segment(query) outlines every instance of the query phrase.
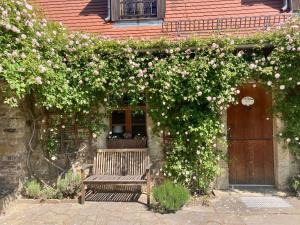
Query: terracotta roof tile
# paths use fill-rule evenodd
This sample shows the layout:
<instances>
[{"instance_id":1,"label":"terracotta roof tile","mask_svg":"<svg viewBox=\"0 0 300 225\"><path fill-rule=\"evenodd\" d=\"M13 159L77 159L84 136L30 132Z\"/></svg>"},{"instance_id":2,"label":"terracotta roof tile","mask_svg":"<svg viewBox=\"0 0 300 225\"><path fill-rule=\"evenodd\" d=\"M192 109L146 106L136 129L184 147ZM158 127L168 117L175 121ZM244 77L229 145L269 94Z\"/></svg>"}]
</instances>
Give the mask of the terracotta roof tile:
<instances>
[{"instance_id":1,"label":"terracotta roof tile","mask_svg":"<svg viewBox=\"0 0 300 225\"><path fill-rule=\"evenodd\" d=\"M42 9L46 17L53 20L61 22L73 30L78 30L101 34L113 38L125 38L129 37L142 38L146 37L151 38L156 38L162 36L167 36L162 31L161 25L153 26L139 26L122 28L118 26L113 26L111 22L107 23L103 20L107 15L107 0L31 0ZM167 0L165 21L212 18L234 17L260 15L269 15L278 14L282 5L282 0L205 0Z\"/></svg>"}]
</instances>

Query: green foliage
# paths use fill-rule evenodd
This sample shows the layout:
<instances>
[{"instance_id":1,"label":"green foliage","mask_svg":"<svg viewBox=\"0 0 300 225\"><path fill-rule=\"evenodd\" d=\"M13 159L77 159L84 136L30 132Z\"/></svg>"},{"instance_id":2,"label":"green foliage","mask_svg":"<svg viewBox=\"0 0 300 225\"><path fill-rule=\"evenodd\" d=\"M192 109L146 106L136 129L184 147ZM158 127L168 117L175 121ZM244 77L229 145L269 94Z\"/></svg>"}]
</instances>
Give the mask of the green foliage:
<instances>
[{"instance_id":1,"label":"green foliage","mask_svg":"<svg viewBox=\"0 0 300 225\"><path fill-rule=\"evenodd\" d=\"M41 192L41 198L48 199L59 199L63 198L62 194L58 189L51 187L44 187L44 188Z\"/></svg>"},{"instance_id":2,"label":"green foliage","mask_svg":"<svg viewBox=\"0 0 300 225\"><path fill-rule=\"evenodd\" d=\"M29 98L36 111L57 112L58 117L51 127L46 127L44 145L50 157L56 154L60 144L56 141L61 129L69 127L68 121L74 121L90 131L93 137L100 135L104 127L101 119L114 108L119 107L125 96L129 99L129 105L135 106L142 102L147 102L148 112L154 123L153 130L159 135L164 133L171 136L171 143L164 148L166 152L164 174L175 182L182 183L193 191L206 191L218 172L219 159L223 158L221 147L226 144L224 133L224 126L221 121L222 116L230 104L234 103L239 92L238 87L249 80L255 80L274 93L274 114L282 118L285 125L279 136L295 154L300 154L300 121L300 98L299 94L300 78L300 34L297 20L277 30L242 38L234 37L213 37L206 39L197 38L175 42L166 40L144 41L119 41L104 39L83 33L68 32L63 26L40 18L25 0L2 0L0 4L0 78L4 81L1 88L6 96L5 102L14 108L26 98ZM256 46L255 50L247 51L237 50L237 46L250 43ZM262 48L265 44L271 44L275 49L267 56ZM64 195L68 195L76 188L71 185ZM159 48L149 53L148 49ZM105 113L99 113L101 106Z\"/></svg>"},{"instance_id":3,"label":"green foliage","mask_svg":"<svg viewBox=\"0 0 300 225\"><path fill-rule=\"evenodd\" d=\"M79 192L80 190L80 177L78 174L74 174L70 169L65 175L63 178L59 178L57 181L56 185L54 187L48 186L43 186L36 180L30 180L25 183L24 188L24 195L30 198L39 199L37 198L52 199L73 198L75 198Z\"/></svg>"},{"instance_id":4,"label":"green foliage","mask_svg":"<svg viewBox=\"0 0 300 225\"><path fill-rule=\"evenodd\" d=\"M40 183L35 180L31 180L27 181L24 185L24 192L27 197L37 199L41 197L42 193L41 187Z\"/></svg>"},{"instance_id":5,"label":"green foliage","mask_svg":"<svg viewBox=\"0 0 300 225\"><path fill-rule=\"evenodd\" d=\"M300 175L297 176L293 177L292 177L290 181L290 186L292 191L293 191L299 195L300 195Z\"/></svg>"},{"instance_id":6,"label":"green foliage","mask_svg":"<svg viewBox=\"0 0 300 225\"><path fill-rule=\"evenodd\" d=\"M73 198L79 193L80 189L80 177L78 174L74 174L71 170L66 173L64 178L59 178L57 182L57 187L58 191L62 194L63 197L68 198Z\"/></svg>"},{"instance_id":7,"label":"green foliage","mask_svg":"<svg viewBox=\"0 0 300 225\"><path fill-rule=\"evenodd\" d=\"M174 184L170 181L164 181L166 182L161 185L153 188L153 196L156 202L156 205L154 205L154 208L159 211L163 213L171 212L175 212L180 209L183 205L187 203L190 198L190 194L188 190L183 186L178 184Z\"/></svg>"}]
</instances>

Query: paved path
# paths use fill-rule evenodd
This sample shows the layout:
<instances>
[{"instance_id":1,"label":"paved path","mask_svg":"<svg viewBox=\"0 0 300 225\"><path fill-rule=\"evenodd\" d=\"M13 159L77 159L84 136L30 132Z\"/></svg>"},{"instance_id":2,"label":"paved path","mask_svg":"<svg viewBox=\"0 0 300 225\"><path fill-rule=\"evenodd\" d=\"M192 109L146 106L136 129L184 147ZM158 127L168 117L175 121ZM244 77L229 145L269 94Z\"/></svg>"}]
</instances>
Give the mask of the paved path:
<instances>
[{"instance_id":1,"label":"paved path","mask_svg":"<svg viewBox=\"0 0 300 225\"><path fill-rule=\"evenodd\" d=\"M249 193L238 193L218 192L216 198L212 199L210 206L203 206L198 202L191 203L180 211L174 214L169 214L163 215L149 211L143 203L133 202L122 203L112 202L87 202L83 206L78 204L70 203L48 204L39 204L17 203L8 210L5 215L0 216L0 225L186 225L190 224L195 225L264 225L300 225L300 200L292 197L282 198L292 206L288 208L273 208L269 209L247 208L240 198L242 196L257 196ZM145 201L142 197L141 201Z\"/></svg>"}]
</instances>

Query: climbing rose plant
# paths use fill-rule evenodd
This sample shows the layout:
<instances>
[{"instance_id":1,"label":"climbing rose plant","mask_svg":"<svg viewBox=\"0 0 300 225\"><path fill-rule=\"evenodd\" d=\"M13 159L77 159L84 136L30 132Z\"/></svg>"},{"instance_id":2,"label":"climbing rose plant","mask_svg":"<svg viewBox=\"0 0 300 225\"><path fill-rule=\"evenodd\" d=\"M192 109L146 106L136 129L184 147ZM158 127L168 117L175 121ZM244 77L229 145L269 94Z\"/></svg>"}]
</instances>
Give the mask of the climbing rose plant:
<instances>
[{"instance_id":1,"label":"climbing rose plant","mask_svg":"<svg viewBox=\"0 0 300 225\"><path fill-rule=\"evenodd\" d=\"M222 118L230 105L234 103L239 92L238 87L250 80L260 83L273 93L274 103L274 112L284 123L284 129L278 134L284 142L296 155L300 154L300 91L300 34L296 20L273 31L242 38L224 37L216 37L205 39L195 39L173 42L165 40L146 41L121 41L111 40L84 33L70 32L61 25L41 18L36 13L32 6L24 0L2 0L0 4L0 74L5 102L15 108L28 97L37 112L46 112L55 111L58 115L58 121L51 127L47 127L48 144L44 146L48 150L50 158L55 156L57 147L53 139L61 129L65 129L69 120L73 120L90 130L95 138L100 134L103 127L100 121L104 115L100 114L97 118L100 106L108 112L119 106L125 95L129 100L129 104L135 106L142 102L147 102L148 113L153 122L152 130L158 135L169 136L170 140L165 146L165 163L162 169L165 176L175 182L182 183L194 191L205 191L217 175L219 162L224 157L222 150L227 143ZM250 49L240 47L249 43L257 47ZM267 45L274 49L268 55L264 47Z\"/></svg>"}]
</instances>

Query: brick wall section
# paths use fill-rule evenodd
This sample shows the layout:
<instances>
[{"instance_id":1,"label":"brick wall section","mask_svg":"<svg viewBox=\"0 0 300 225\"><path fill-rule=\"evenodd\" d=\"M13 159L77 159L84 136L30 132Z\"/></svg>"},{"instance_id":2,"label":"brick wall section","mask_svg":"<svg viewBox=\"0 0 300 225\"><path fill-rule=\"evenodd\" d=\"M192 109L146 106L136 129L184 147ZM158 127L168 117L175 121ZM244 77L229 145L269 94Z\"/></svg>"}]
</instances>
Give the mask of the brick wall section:
<instances>
[{"instance_id":1,"label":"brick wall section","mask_svg":"<svg viewBox=\"0 0 300 225\"><path fill-rule=\"evenodd\" d=\"M107 23L103 20L107 15L107 0L30 0L42 10L47 18L61 22L71 29L101 34L108 37L117 38L126 38L130 37L137 38L156 38L166 35L162 33L161 25L153 26L117 27L111 23ZM283 0L198 0L166 0L166 14L165 21L207 18L228 17L248 16L259 15L269 15L278 14L283 4Z\"/></svg>"},{"instance_id":2,"label":"brick wall section","mask_svg":"<svg viewBox=\"0 0 300 225\"><path fill-rule=\"evenodd\" d=\"M14 189L18 188L20 182L24 177L26 172L25 166L26 144L26 121L22 112L18 109L13 109L2 103L4 99L0 99L0 164L0 189Z\"/></svg>"}]
</instances>

